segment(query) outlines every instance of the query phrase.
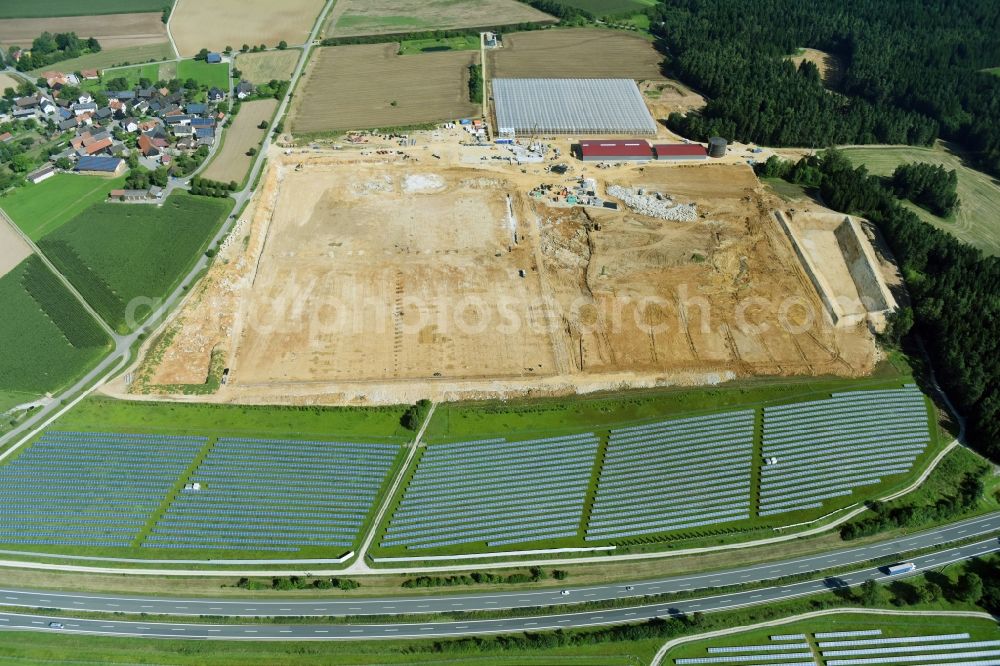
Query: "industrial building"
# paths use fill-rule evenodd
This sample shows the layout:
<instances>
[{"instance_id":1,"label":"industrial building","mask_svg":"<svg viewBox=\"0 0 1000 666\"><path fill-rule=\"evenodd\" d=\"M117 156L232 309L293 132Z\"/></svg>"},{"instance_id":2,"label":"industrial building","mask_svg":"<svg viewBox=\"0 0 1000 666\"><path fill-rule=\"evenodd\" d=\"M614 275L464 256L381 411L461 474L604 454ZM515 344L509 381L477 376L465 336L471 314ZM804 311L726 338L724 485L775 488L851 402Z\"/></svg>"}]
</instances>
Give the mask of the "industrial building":
<instances>
[{"instance_id":1,"label":"industrial building","mask_svg":"<svg viewBox=\"0 0 1000 666\"><path fill-rule=\"evenodd\" d=\"M704 146L693 143L691 144L658 144L653 146L657 161L679 161L702 160L707 159L708 154Z\"/></svg>"},{"instance_id":2,"label":"industrial building","mask_svg":"<svg viewBox=\"0 0 1000 666\"><path fill-rule=\"evenodd\" d=\"M492 89L499 136L529 136L539 134L604 134L655 135L657 127L635 82L630 79L509 79L499 78L492 81Z\"/></svg>"},{"instance_id":3,"label":"industrial building","mask_svg":"<svg viewBox=\"0 0 1000 666\"><path fill-rule=\"evenodd\" d=\"M654 158L651 146L644 140L634 139L632 140L584 140L574 147L579 158L583 161L648 161Z\"/></svg>"},{"instance_id":4,"label":"industrial building","mask_svg":"<svg viewBox=\"0 0 1000 666\"><path fill-rule=\"evenodd\" d=\"M79 159L74 169L77 173L96 175L110 175L117 176L122 174L126 169L126 164L125 160L117 157L95 156L86 156Z\"/></svg>"}]
</instances>

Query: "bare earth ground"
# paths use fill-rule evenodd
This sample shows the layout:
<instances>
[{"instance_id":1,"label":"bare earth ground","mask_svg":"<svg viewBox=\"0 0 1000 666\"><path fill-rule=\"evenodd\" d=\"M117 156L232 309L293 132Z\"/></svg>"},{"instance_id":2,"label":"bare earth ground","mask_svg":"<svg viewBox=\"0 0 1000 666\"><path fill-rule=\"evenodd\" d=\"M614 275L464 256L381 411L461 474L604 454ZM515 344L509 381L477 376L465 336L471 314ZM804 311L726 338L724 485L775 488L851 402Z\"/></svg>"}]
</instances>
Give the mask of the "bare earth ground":
<instances>
[{"instance_id":1,"label":"bare earth ground","mask_svg":"<svg viewBox=\"0 0 1000 666\"><path fill-rule=\"evenodd\" d=\"M167 31L159 13L147 12L143 13L43 18L25 18L5 19L0 22L0 44L28 47L35 38L45 31L53 33L62 32L74 32L81 38L97 37L103 49L109 50L167 41Z\"/></svg>"},{"instance_id":2,"label":"bare earth ground","mask_svg":"<svg viewBox=\"0 0 1000 666\"><path fill-rule=\"evenodd\" d=\"M872 337L863 325L835 330L770 211L780 205L742 164L620 166L601 170L575 162L574 170L598 178L598 190L612 183L646 187L698 205L699 218L693 223L666 222L625 211L555 207L524 195L529 188L554 179L535 166L522 170L479 157L494 155L491 150L458 146L458 132L432 145L442 160L430 158L427 145L408 148L405 157L375 155L370 147L283 153L274 148L254 207L204 281L171 324L143 368L159 384L204 382L212 349L226 352L231 381L212 396L170 398L254 403L349 404L408 402L424 396L442 399L571 393L630 386L709 383L753 375L861 375L871 370L876 356Z\"/></svg>"},{"instance_id":3,"label":"bare earth ground","mask_svg":"<svg viewBox=\"0 0 1000 666\"><path fill-rule=\"evenodd\" d=\"M511 0L339 0L324 29L326 34L338 37L429 30L444 30L458 28L546 21L556 22L554 18L525 4Z\"/></svg>"},{"instance_id":4,"label":"bare earth ground","mask_svg":"<svg viewBox=\"0 0 1000 666\"><path fill-rule=\"evenodd\" d=\"M789 58L797 67L804 61L809 61L816 65L822 80L827 86L836 86L839 82L842 76L842 65L839 59L835 56L826 52L809 48L803 48L800 53Z\"/></svg>"},{"instance_id":5,"label":"bare earth ground","mask_svg":"<svg viewBox=\"0 0 1000 666\"><path fill-rule=\"evenodd\" d=\"M2 277L12 270L26 258L32 254L30 248L17 233L12 230L6 223L0 221L0 277Z\"/></svg>"},{"instance_id":6,"label":"bare earth ground","mask_svg":"<svg viewBox=\"0 0 1000 666\"><path fill-rule=\"evenodd\" d=\"M178 50L182 56L193 56L202 48L221 50L228 45L238 50L242 44L275 46L283 39L293 46L302 44L307 38L310 30L324 4L324 0L283 0L277 3L270 0L216 0L209 2L198 0L177 0L170 19L170 29Z\"/></svg>"},{"instance_id":7,"label":"bare earth ground","mask_svg":"<svg viewBox=\"0 0 1000 666\"><path fill-rule=\"evenodd\" d=\"M647 106L655 119L665 119L673 112L685 113L689 111L702 108L706 103L705 99L700 95L681 83L670 79L655 79L657 80L642 81L639 86L645 98Z\"/></svg>"},{"instance_id":8,"label":"bare earth ground","mask_svg":"<svg viewBox=\"0 0 1000 666\"><path fill-rule=\"evenodd\" d=\"M446 52L398 56L398 43L320 48L310 61L304 81L290 111L292 132L303 134L362 128L397 127L453 119L476 113L479 107L468 101L468 65L478 61L478 52Z\"/></svg>"},{"instance_id":9,"label":"bare earth ground","mask_svg":"<svg viewBox=\"0 0 1000 666\"><path fill-rule=\"evenodd\" d=\"M207 178L223 182L235 181L239 184L244 179L254 158L246 154L249 147L259 148L259 143L270 129L261 129L257 126L263 121L270 123L278 102L273 99L242 101L239 113L236 115L232 125L225 134L225 141L222 148L202 175Z\"/></svg>"},{"instance_id":10,"label":"bare earth ground","mask_svg":"<svg viewBox=\"0 0 1000 666\"><path fill-rule=\"evenodd\" d=\"M650 42L639 36L615 30L594 28L533 31L503 35L504 47L488 53L490 75L495 78L632 78L638 80L662 78L659 65L663 58Z\"/></svg>"},{"instance_id":11,"label":"bare earth ground","mask_svg":"<svg viewBox=\"0 0 1000 666\"><path fill-rule=\"evenodd\" d=\"M300 50L284 50L241 54L236 57L235 65L242 73L242 78L254 84L267 83L272 79L285 80L289 79L300 54Z\"/></svg>"}]
</instances>

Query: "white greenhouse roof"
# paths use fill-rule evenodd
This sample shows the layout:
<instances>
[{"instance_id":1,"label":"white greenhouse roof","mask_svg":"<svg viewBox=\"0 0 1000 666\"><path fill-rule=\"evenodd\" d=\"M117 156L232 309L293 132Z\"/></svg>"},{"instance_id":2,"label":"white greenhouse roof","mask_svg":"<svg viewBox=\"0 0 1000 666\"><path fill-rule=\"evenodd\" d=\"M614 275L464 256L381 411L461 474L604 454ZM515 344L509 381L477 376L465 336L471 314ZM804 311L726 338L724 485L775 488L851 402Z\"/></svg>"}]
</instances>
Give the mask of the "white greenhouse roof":
<instances>
[{"instance_id":1,"label":"white greenhouse roof","mask_svg":"<svg viewBox=\"0 0 1000 666\"><path fill-rule=\"evenodd\" d=\"M499 133L510 131L520 134L551 133L576 134L629 134L652 135L656 133L656 125L635 82L630 79L509 79L500 78L492 80L492 89Z\"/></svg>"}]
</instances>

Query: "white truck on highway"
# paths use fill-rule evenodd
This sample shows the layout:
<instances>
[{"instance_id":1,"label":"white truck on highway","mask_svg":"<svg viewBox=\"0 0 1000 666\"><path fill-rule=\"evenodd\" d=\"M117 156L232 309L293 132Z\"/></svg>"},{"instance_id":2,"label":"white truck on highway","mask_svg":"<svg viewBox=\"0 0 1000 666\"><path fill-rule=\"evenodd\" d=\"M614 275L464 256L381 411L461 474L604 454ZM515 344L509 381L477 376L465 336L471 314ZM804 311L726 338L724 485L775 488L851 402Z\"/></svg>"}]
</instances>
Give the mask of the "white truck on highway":
<instances>
[{"instance_id":1,"label":"white truck on highway","mask_svg":"<svg viewBox=\"0 0 1000 666\"><path fill-rule=\"evenodd\" d=\"M916 570L916 565L912 562L908 562L904 563L900 563L889 566L887 569L889 575L897 575L911 572Z\"/></svg>"}]
</instances>

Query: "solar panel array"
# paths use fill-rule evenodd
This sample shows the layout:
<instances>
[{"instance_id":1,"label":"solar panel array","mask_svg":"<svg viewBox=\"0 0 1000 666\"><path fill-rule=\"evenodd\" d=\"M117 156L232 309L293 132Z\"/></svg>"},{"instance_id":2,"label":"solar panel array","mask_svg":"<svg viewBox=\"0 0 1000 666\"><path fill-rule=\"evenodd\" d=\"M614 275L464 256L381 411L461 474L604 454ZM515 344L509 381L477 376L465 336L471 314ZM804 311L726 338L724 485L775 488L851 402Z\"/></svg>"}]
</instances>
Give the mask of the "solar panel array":
<instances>
[{"instance_id":1,"label":"solar panel array","mask_svg":"<svg viewBox=\"0 0 1000 666\"><path fill-rule=\"evenodd\" d=\"M586 532L586 540L591 541L658 533L750 518L752 462L754 433L754 410L743 410L714 415L666 421L653 424L612 430L599 478L597 491Z\"/></svg>"},{"instance_id":2,"label":"solar panel array","mask_svg":"<svg viewBox=\"0 0 1000 666\"><path fill-rule=\"evenodd\" d=\"M511 443L503 438L427 446L381 541L381 547L404 546L408 549L422 549L469 543L486 543L489 547L577 536L599 441L592 433Z\"/></svg>"},{"instance_id":3,"label":"solar panel array","mask_svg":"<svg viewBox=\"0 0 1000 666\"><path fill-rule=\"evenodd\" d=\"M777 464L764 464L761 470L759 515L767 516L807 509L820 508L825 500L851 495L855 488L878 484L886 477L908 471L930 441L926 404L922 394L914 385L899 389L858 391L835 393L828 399L764 408L763 459L776 458Z\"/></svg>"},{"instance_id":4,"label":"solar panel array","mask_svg":"<svg viewBox=\"0 0 1000 666\"><path fill-rule=\"evenodd\" d=\"M187 437L51 431L43 435L34 445L0 468L0 542L8 544L125 547L132 545L186 469L193 463L206 441L205 437Z\"/></svg>"},{"instance_id":5,"label":"solar panel array","mask_svg":"<svg viewBox=\"0 0 1000 666\"><path fill-rule=\"evenodd\" d=\"M179 493L143 543L143 547L197 549L280 551L296 551L304 547L348 547L353 545L400 450L394 445L270 439L219 438L188 482L201 484L201 490L184 490Z\"/></svg>"},{"instance_id":6,"label":"solar panel array","mask_svg":"<svg viewBox=\"0 0 1000 666\"><path fill-rule=\"evenodd\" d=\"M818 649L812 650L807 643L781 643L782 640L805 639L806 635L778 635L769 637L775 642L765 645L707 647L707 656L673 659L677 666L704 664L724 664L728 666L793 666L788 660L809 659L798 663L802 666L816 666L821 660L827 666L861 666L917 664L921 666L997 666L1000 662L1000 640L971 640L967 632L946 634L861 639L855 638L862 636L881 636L881 630L859 630L854 631L820 632L813 634ZM850 640L824 640L830 638L850 638Z\"/></svg>"}]
</instances>

